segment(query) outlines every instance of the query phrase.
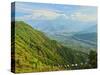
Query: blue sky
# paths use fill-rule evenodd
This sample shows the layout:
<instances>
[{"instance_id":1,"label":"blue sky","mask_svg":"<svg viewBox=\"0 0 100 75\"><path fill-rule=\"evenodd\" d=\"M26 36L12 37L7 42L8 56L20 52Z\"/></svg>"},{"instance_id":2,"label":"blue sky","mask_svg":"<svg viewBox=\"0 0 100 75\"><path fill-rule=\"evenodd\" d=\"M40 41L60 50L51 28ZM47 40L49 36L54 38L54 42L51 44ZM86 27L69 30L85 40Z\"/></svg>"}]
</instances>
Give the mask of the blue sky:
<instances>
[{"instance_id":1,"label":"blue sky","mask_svg":"<svg viewBox=\"0 0 100 75\"><path fill-rule=\"evenodd\" d=\"M70 5L54 4L48 4L38 3L34 3L28 2L30 3L26 2L16 2L15 5L16 12L15 13L15 18L16 20L20 20L25 21L31 24L35 21L50 20L50 21L53 20L57 19L59 17L63 17L67 20L66 21L70 20L71 21L75 21L83 23L85 22L86 23L92 23L96 24L97 22L97 7L93 6L84 6L74 5Z\"/></svg>"}]
</instances>

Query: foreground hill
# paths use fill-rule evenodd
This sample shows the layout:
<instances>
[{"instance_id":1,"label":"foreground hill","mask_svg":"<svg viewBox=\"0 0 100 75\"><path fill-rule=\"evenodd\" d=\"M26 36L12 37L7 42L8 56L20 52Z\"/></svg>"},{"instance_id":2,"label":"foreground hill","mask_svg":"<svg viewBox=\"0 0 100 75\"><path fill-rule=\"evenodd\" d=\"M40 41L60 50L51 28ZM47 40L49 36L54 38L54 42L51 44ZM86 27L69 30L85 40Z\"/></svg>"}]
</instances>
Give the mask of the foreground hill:
<instances>
[{"instance_id":1,"label":"foreground hill","mask_svg":"<svg viewBox=\"0 0 100 75\"><path fill-rule=\"evenodd\" d=\"M17 73L24 72L28 72L45 71L59 70L72 69L78 69L82 67L78 66L79 65L83 65L81 64L87 63L88 57L88 55L82 52L75 50L72 49L64 46L57 42L57 41L49 39L49 38L44 35L45 34L33 28L29 25L25 23L22 21L16 21L15 24L15 60L12 56L12 60L15 61L15 72ZM14 46L14 42L12 42L12 46ZM14 52L14 49L11 51ZM12 25L14 24L12 21Z\"/></svg>"}]
</instances>

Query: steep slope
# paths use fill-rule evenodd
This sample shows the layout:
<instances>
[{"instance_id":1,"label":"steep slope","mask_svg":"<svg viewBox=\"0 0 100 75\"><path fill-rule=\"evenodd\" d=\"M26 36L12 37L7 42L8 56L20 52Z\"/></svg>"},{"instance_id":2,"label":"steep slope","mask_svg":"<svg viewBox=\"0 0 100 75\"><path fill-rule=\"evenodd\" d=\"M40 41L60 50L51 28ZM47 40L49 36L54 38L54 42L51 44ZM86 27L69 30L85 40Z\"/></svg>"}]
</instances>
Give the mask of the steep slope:
<instances>
[{"instance_id":1,"label":"steep slope","mask_svg":"<svg viewBox=\"0 0 100 75\"><path fill-rule=\"evenodd\" d=\"M88 58L87 55L88 57L88 55L84 53L79 51L73 50L70 48L65 47L57 42L58 41L52 40L51 40L47 37L41 32L33 28L29 25L21 21L16 21L15 24L15 59L13 57L13 60L15 60L15 70L16 73L25 72L30 72L43 71L60 70L68 69L72 69L74 68L69 66L69 65L76 64L85 63ZM12 24L13 26L13 23ZM13 42L12 43L13 45ZM13 53L13 50L12 51Z\"/></svg>"}]
</instances>

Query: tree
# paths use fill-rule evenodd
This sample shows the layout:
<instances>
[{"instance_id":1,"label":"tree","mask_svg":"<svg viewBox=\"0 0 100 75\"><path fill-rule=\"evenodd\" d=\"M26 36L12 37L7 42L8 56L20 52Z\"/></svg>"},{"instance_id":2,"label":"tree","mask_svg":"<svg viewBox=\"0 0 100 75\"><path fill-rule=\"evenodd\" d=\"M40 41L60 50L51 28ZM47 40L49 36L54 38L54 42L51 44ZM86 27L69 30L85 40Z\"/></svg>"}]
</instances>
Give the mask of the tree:
<instances>
[{"instance_id":1,"label":"tree","mask_svg":"<svg viewBox=\"0 0 100 75\"><path fill-rule=\"evenodd\" d=\"M97 68L97 55L96 51L92 51L92 49L89 54L89 60L90 68Z\"/></svg>"}]
</instances>

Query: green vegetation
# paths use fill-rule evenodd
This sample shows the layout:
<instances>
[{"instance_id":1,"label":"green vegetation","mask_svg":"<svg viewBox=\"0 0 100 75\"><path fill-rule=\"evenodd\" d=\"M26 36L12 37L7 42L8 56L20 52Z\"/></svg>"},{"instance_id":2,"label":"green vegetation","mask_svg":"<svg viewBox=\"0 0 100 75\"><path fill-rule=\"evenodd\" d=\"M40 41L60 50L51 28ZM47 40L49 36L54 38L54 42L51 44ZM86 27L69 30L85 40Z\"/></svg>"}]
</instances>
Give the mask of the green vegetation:
<instances>
[{"instance_id":1,"label":"green vegetation","mask_svg":"<svg viewBox=\"0 0 100 75\"><path fill-rule=\"evenodd\" d=\"M85 67L82 67L84 63L88 62L87 60L89 60L90 59L90 61L92 61L91 63L87 63L92 65L93 64L93 65L97 65L95 64L96 60L94 59L94 57L92 57L92 55L95 56L95 53L91 52L89 55L85 53L84 52L78 51L76 49L73 49L68 47L63 46L63 45L54 40L52 40L45 36L45 34L43 32L41 32L33 28L31 26L23 22L23 21L17 21L15 22L15 41L12 41L12 47L15 46L15 50L12 48L12 53L15 52L15 58L13 57L14 56L14 54L12 54L12 62L15 61L15 63L12 64L15 64L15 73L22 73L22 72L41 72L42 71L43 72L44 71L70 70L70 69L81 69ZM12 39L14 39L14 36L12 36ZM94 66L91 66L91 68L94 68ZM12 22L12 25L14 25L14 23ZM15 45L14 45L14 42L15 42ZM13 33L13 31L12 32ZM94 60L93 59L94 59ZM95 61L95 62L94 62Z\"/></svg>"},{"instance_id":2,"label":"green vegetation","mask_svg":"<svg viewBox=\"0 0 100 75\"><path fill-rule=\"evenodd\" d=\"M90 51L89 56L89 60L90 68L96 68L97 66L97 53L94 51Z\"/></svg>"}]
</instances>

